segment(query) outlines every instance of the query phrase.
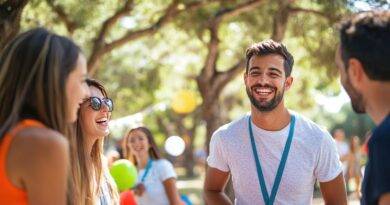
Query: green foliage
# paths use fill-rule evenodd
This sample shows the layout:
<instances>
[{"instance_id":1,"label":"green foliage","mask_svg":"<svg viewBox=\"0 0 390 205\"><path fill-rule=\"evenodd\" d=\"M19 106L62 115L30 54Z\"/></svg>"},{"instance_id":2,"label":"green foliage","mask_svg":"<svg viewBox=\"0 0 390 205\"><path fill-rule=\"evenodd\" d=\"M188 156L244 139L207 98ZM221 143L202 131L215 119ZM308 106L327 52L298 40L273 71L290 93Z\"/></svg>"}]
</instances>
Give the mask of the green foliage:
<instances>
[{"instance_id":1,"label":"green foliage","mask_svg":"<svg viewBox=\"0 0 390 205\"><path fill-rule=\"evenodd\" d=\"M166 138L161 129L156 124L156 117L164 118L166 123L172 123L172 116L169 111L169 103L175 93L181 89L189 89L196 92L198 88L194 79L203 67L207 53L207 44L210 38L207 27L220 9L231 8L247 0L226 0L219 2L212 2L199 9L182 13L169 24L160 29L158 33L132 41L104 56L95 77L104 83L115 103L115 111L112 117L117 118L132 114L157 103L164 102L168 105L167 111L157 111L147 115L144 122L155 132L159 142ZM334 25L340 17L348 13L351 5L345 0L300 0L295 2L290 6L314 10L318 13L302 12L290 14L284 42L295 58L295 64L293 72L294 82L293 87L286 94L286 102L289 108L328 117L333 120L334 115L327 116L318 107L313 96L315 92L321 92L332 97L340 92L337 76L337 70L334 64L334 52L338 42L338 37ZM280 10L278 1L267 1L255 9L235 17L224 20L219 26L219 57L217 63L218 71L225 71L245 56L245 49L251 44L271 37L273 28L273 15ZM94 41L102 27L103 22L123 6L124 0L89 0L81 2L74 0L55 0L54 4L62 7L70 20L76 23L77 28L71 36L81 47L88 57L91 52ZM109 32L105 42L108 43L122 36L127 32L148 27L157 20L172 1L168 0L135 0L133 9L125 18L118 21ZM43 26L63 35L70 35L65 25L44 0L32 0L24 10L21 23L23 31L38 26ZM223 89L221 98L217 99L225 122L248 111L249 106L241 74ZM190 114L184 119L185 127L189 128L194 122ZM329 120L327 124L331 127L343 122ZM201 124L198 135L204 136L204 124ZM181 6L193 0L183 0ZM201 138L195 142L200 143L205 138ZM202 99L198 96L199 105Z\"/></svg>"},{"instance_id":2,"label":"green foliage","mask_svg":"<svg viewBox=\"0 0 390 205\"><path fill-rule=\"evenodd\" d=\"M318 110L314 113L307 115L312 119L320 124L325 126L325 127L329 132L333 132L336 129L341 128L345 131L347 138L355 135L363 139L368 131L372 130L375 126L373 122L368 115L364 114L356 114L352 109L352 108L349 102L343 106L339 112L335 113L329 113L325 111L320 107L315 108Z\"/></svg>"},{"instance_id":3,"label":"green foliage","mask_svg":"<svg viewBox=\"0 0 390 205\"><path fill-rule=\"evenodd\" d=\"M23 11L22 15L21 24L21 32L37 27L42 26L54 31L59 34L65 35L67 32L66 28L61 24L56 21L56 16L52 11L50 7L46 4L46 2L38 0L33 0L29 3L28 3Z\"/></svg>"},{"instance_id":4,"label":"green foliage","mask_svg":"<svg viewBox=\"0 0 390 205\"><path fill-rule=\"evenodd\" d=\"M156 101L154 93L160 86L161 82L160 77L160 71L163 66L157 61L153 60L149 53L151 49L144 46L143 42L135 43L131 46L115 51L105 58L102 68L95 78L103 81L115 103L115 108L114 117L120 117L137 112L150 105L154 104Z\"/></svg>"}]
</instances>

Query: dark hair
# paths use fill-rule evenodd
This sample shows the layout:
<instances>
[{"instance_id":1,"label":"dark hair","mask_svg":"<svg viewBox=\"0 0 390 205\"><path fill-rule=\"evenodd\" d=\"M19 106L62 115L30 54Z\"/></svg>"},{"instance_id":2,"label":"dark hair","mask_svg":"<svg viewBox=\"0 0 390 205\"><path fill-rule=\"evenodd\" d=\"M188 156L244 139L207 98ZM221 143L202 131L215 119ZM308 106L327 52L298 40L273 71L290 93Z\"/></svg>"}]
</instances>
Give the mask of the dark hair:
<instances>
[{"instance_id":1,"label":"dark hair","mask_svg":"<svg viewBox=\"0 0 390 205\"><path fill-rule=\"evenodd\" d=\"M148 142L150 145L150 149L148 150L149 156L153 159L160 159L161 157L158 148L156 144L153 136L151 132L148 128L144 127L138 127L130 130L125 138L124 143L123 149L124 147L124 154L127 159L130 159L131 155L130 149L128 145L128 141L130 134L131 133L135 131L140 131L146 135ZM135 159L131 159L135 164L136 164L136 160Z\"/></svg>"},{"instance_id":2,"label":"dark hair","mask_svg":"<svg viewBox=\"0 0 390 205\"><path fill-rule=\"evenodd\" d=\"M89 87L91 87L91 86L96 88L100 90L100 91L103 95L104 97L108 97L107 92L104 86L98 81L94 79L89 78L85 80L87 81L86 82Z\"/></svg>"},{"instance_id":3,"label":"dark hair","mask_svg":"<svg viewBox=\"0 0 390 205\"><path fill-rule=\"evenodd\" d=\"M67 100L65 91L66 81L70 73L74 70L80 51L79 47L73 43L70 39L52 33L42 28L37 28L18 35L14 40L7 44L0 54L0 97L1 101L0 106L0 139L8 129L23 118L33 118L39 120L47 126L64 134L66 134L68 128L67 117Z\"/></svg>"},{"instance_id":4,"label":"dark hair","mask_svg":"<svg viewBox=\"0 0 390 205\"><path fill-rule=\"evenodd\" d=\"M253 55L259 56L263 56L271 54L276 54L282 56L284 59L284 65L285 73L286 77L291 75L292 70L294 62L293 56L290 54L284 44L269 39L258 43L256 43L250 46L246 51L246 73L248 73L249 66L249 62L250 60Z\"/></svg>"},{"instance_id":5,"label":"dark hair","mask_svg":"<svg viewBox=\"0 0 390 205\"><path fill-rule=\"evenodd\" d=\"M346 70L348 66L348 60L351 58L355 58L359 60L363 66L364 71L370 79L375 80L386 81L390 81L390 11L385 11L376 10L372 11L361 12L354 15L341 23L339 31L340 31L341 46L340 44L341 55Z\"/></svg>"},{"instance_id":6,"label":"dark hair","mask_svg":"<svg viewBox=\"0 0 390 205\"><path fill-rule=\"evenodd\" d=\"M75 136L72 134L71 125L67 122L68 116L67 103L66 82L71 72L75 69L78 57L81 52L78 46L69 39L52 33L42 28L37 28L21 34L7 44L0 54L0 140L6 132L19 121L25 118L32 118L40 121L48 127L61 133L71 142L75 140ZM68 190L67 195L68 199L74 198L72 192L72 188L80 185L74 183L74 171L72 162L72 173L69 177ZM70 146L70 151L74 150L74 146ZM75 160L72 156L70 160Z\"/></svg>"}]
</instances>

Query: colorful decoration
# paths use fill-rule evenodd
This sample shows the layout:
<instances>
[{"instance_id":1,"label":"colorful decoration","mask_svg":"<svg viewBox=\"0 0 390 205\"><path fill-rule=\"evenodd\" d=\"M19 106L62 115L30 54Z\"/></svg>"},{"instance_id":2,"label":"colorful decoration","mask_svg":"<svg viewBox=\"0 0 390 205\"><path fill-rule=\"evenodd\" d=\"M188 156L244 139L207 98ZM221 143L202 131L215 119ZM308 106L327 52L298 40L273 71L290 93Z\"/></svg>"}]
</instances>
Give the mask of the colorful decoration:
<instances>
[{"instance_id":1,"label":"colorful decoration","mask_svg":"<svg viewBox=\"0 0 390 205\"><path fill-rule=\"evenodd\" d=\"M195 93L189 90L181 90L176 94L172 100L171 106L173 110L177 113L182 114L187 114L193 112L197 106Z\"/></svg>"},{"instance_id":2,"label":"colorful decoration","mask_svg":"<svg viewBox=\"0 0 390 205\"><path fill-rule=\"evenodd\" d=\"M120 159L120 160L115 161L110 169L110 172L112 176L115 181L118 188L120 192L127 190L131 188L136 185L137 179L137 170L135 166L128 160L124 159Z\"/></svg>"}]
</instances>

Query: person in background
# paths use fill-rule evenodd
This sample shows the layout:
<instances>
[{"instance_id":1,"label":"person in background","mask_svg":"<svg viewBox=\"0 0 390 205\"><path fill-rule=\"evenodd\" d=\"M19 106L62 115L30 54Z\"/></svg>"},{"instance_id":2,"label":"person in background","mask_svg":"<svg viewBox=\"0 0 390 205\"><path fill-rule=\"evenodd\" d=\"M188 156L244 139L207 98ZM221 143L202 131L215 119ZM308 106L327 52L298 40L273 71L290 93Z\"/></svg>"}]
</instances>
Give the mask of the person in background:
<instances>
[{"instance_id":1,"label":"person in background","mask_svg":"<svg viewBox=\"0 0 390 205\"><path fill-rule=\"evenodd\" d=\"M348 158L350 151L349 145L348 144L345 140L345 133L343 129L335 129L333 133L333 137L335 140L338 154L343 166L343 176L344 176L347 188L347 192L349 188L348 180L349 182L348 169Z\"/></svg>"},{"instance_id":2,"label":"person in background","mask_svg":"<svg viewBox=\"0 0 390 205\"><path fill-rule=\"evenodd\" d=\"M370 137L371 139L372 133L370 129L369 132L368 130L364 136L364 141L361 148L361 153L365 156L367 157L368 153L368 144Z\"/></svg>"},{"instance_id":3,"label":"person in background","mask_svg":"<svg viewBox=\"0 0 390 205\"><path fill-rule=\"evenodd\" d=\"M115 150L108 150L106 154L107 162L109 168L111 167L114 162L120 159L120 154Z\"/></svg>"},{"instance_id":4,"label":"person in background","mask_svg":"<svg viewBox=\"0 0 390 205\"><path fill-rule=\"evenodd\" d=\"M152 134L146 127L139 127L130 130L124 140L124 145L123 149L125 158L133 162L137 166L138 172L138 183L134 189L134 192L137 197L137 201L139 205L178 205L182 204L176 184L176 180L177 176L172 165L168 160L162 159Z\"/></svg>"},{"instance_id":5,"label":"person in background","mask_svg":"<svg viewBox=\"0 0 390 205\"><path fill-rule=\"evenodd\" d=\"M348 177L350 180L353 179L355 184L355 193L358 198L360 198L360 190L361 172L361 168L360 164L361 160L360 143L360 140L358 136L352 136L350 139L349 147L350 145L350 151L348 155L348 161L347 159L348 165Z\"/></svg>"},{"instance_id":6,"label":"person in background","mask_svg":"<svg viewBox=\"0 0 390 205\"><path fill-rule=\"evenodd\" d=\"M87 76L86 60L80 49L69 39L50 32L43 28L37 28L21 34L8 43L0 54L0 193L0 204L14 205L37 204L49 204L66 205L67 182L69 166L69 145L67 139L72 140L75 136L70 133L71 123L76 122L78 109L83 99L89 95L89 91L85 81ZM71 182L68 186L75 186Z\"/></svg>"}]
</instances>

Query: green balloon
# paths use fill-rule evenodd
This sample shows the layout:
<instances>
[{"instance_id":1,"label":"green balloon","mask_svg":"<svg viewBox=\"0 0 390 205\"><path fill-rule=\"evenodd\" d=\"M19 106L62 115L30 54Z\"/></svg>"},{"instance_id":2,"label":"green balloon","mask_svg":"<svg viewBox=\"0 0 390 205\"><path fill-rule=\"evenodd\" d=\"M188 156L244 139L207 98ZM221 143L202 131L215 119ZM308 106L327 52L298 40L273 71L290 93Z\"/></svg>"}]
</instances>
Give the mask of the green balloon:
<instances>
[{"instance_id":1,"label":"green balloon","mask_svg":"<svg viewBox=\"0 0 390 205\"><path fill-rule=\"evenodd\" d=\"M110 173L115 181L118 188L121 192L129 189L135 186L135 185L137 181L137 170L135 166L128 160L124 159L120 159L120 160L115 161L110 169Z\"/></svg>"}]
</instances>

